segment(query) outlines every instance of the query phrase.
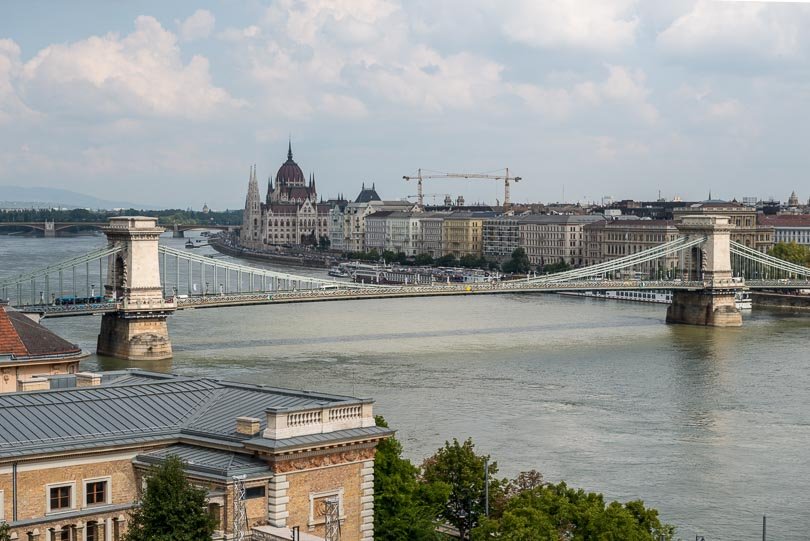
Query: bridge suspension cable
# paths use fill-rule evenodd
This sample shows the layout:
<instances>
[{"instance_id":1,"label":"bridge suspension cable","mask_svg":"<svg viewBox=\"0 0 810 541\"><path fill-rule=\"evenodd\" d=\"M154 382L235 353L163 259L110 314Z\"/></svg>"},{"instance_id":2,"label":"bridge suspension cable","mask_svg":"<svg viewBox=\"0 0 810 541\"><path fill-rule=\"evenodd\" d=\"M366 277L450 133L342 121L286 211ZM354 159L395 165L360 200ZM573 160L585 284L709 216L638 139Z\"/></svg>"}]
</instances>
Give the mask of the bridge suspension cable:
<instances>
[{"instance_id":1,"label":"bridge suspension cable","mask_svg":"<svg viewBox=\"0 0 810 541\"><path fill-rule=\"evenodd\" d=\"M601 263L568 271L538 277L528 280L533 283L555 283L585 279L591 277L596 277L621 270L631 268L637 265L679 253L705 242L705 237L699 237L688 240L684 236L674 240L658 246L626 256Z\"/></svg>"},{"instance_id":2,"label":"bridge suspension cable","mask_svg":"<svg viewBox=\"0 0 810 541\"><path fill-rule=\"evenodd\" d=\"M272 291L298 289L316 289L322 287L330 287L348 289L376 287L384 288L389 286L362 284L298 275L243 265L186 252L161 245L158 250L162 260L162 267L164 294L169 294L172 275L175 279L174 287L178 293L187 290L190 294L197 293L194 289L194 274L196 265L200 288L207 283L217 287L221 284L221 291L202 291L206 293L220 293L257 291ZM174 259L174 273L169 272L170 259ZM182 261L186 262L187 269L181 273ZM188 281L183 289L181 282L184 277ZM236 284L233 288L234 277Z\"/></svg>"},{"instance_id":3,"label":"bridge suspension cable","mask_svg":"<svg viewBox=\"0 0 810 541\"><path fill-rule=\"evenodd\" d=\"M121 251L121 247L105 247L29 272L20 274L0 281L0 299L7 300L13 305L32 304L48 304L56 302L73 302L81 298L86 299L103 296L103 285L106 279L106 270L109 257Z\"/></svg>"},{"instance_id":4,"label":"bridge suspension cable","mask_svg":"<svg viewBox=\"0 0 810 541\"><path fill-rule=\"evenodd\" d=\"M732 255L744 260L755 263L759 267L752 270L760 275L755 278L763 278L767 271L773 272L774 271L785 273L786 277L801 276L806 278L810 276L810 268L795 264L763 253L737 242L732 241L730 244L730 250Z\"/></svg>"}]
</instances>

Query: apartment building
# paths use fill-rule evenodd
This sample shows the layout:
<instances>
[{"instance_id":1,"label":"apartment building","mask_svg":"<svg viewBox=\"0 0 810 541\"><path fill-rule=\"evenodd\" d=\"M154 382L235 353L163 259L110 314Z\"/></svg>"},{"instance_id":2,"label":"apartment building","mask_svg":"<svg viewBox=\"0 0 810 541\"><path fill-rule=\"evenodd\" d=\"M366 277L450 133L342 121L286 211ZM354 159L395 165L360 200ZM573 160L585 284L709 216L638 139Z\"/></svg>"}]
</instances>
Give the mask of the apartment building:
<instances>
[{"instance_id":1,"label":"apartment building","mask_svg":"<svg viewBox=\"0 0 810 541\"><path fill-rule=\"evenodd\" d=\"M531 265L543 265L564 262L573 266L582 266L585 260L583 250L584 233L583 229L586 225L604 221L604 217L600 215L530 215L517 218L519 226L519 245L525 249Z\"/></svg>"},{"instance_id":2,"label":"apartment building","mask_svg":"<svg viewBox=\"0 0 810 541\"><path fill-rule=\"evenodd\" d=\"M442 256L451 254L458 258L469 255L477 257L481 257L483 253L483 226L484 220L495 216L495 212L478 212L460 211L451 213L442 220Z\"/></svg>"},{"instance_id":3,"label":"apartment building","mask_svg":"<svg viewBox=\"0 0 810 541\"><path fill-rule=\"evenodd\" d=\"M520 246L520 224L517 218L513 216L497 216L484 220L483 226L483 254L487 259L501 262L509 259L515 249Z\"/></svg>"},{"instance_id":4,"label":"apartment building","mask_svg":"<svg viewBox=\"0 0 810 541\"><path fill-rule=\"evenodd\" d=\"M673 220L657 220L629 219L627 220L616 220L600 221L588 224L583 229L583 264L587 266L605 262L637 253L677 239L681 235ZM632 274L640 273L644 276L655 277L673 276L673 270L679 267L681 263L678 254L643 263L625 272Z\"/></svg>"}]
</instances>

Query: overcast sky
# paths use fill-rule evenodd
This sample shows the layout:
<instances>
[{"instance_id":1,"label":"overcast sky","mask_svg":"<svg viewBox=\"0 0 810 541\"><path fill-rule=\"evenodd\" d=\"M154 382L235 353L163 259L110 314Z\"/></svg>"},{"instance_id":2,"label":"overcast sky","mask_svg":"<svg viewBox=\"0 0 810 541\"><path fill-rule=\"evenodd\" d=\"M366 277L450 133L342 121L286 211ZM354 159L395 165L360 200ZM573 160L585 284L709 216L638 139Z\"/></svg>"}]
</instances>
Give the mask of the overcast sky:
<instances>
[{"instance_id":1,"label":"overcast sky","mask_svg":"<svg viewBox=\"0 0 810 541\"><path fill-rule=\"evenodd\" d=\"M306 173L315 172L320 194L355 196L362 182L374 182L384 199L417 193L400 178L422 168L444 171L487 171L507 167L524 180L513 188L514 200L587 201L604 197L646 199L679 196L688 199L753 196L785 200L794 188L804 201L810 196L810 5L803 2L735 2L704 0L360 0L37 2L4 2L0 10L0 184L62 187L106 198L169 206L242 207L251 163L256 163L262 183L284 162L290 134L296 160ZM467 201L502 199L502 185L486 181L426 180L425 193L465 194Z\"/></svg>"}]
</instances>

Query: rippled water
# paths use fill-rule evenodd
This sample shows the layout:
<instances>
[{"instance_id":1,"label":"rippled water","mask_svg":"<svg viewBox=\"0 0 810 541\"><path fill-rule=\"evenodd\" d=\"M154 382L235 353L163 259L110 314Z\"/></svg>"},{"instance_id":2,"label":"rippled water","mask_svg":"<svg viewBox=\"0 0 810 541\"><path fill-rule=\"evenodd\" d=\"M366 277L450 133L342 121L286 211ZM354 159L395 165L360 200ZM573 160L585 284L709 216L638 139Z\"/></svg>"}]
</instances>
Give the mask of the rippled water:
<instances>
[{"instance_id":1,"label":"rippled water","mask_svg":"<svg viewBox=\"0 0 810 541\"><path fill-rule=\"evenodd\" d=\"M709 329L664 325L665 307L557 296L527 295L379 300L233 308L179 312L169 322L176 357L171 362L134 364L149 369L374 397L376 408L397 429L410 457L418 462L450 438L472 436L479 449L495 457L504 476L535 467L549 479L599 491L620 501L639 497L660 510L664 520L678 525L682 539L704 534L707 540L760 540L761 515L768 514L769 539L805 540L810 533L810 316L754 312L746 317L743 329ZM0 277L95 248L103 243L103 238L32 239L0 237ZM48 327L92 350L100 323L98 317L46 320ZM91 357L84 368L117 369L130 364L114 359Z\"/></svg>"}]
</instances>

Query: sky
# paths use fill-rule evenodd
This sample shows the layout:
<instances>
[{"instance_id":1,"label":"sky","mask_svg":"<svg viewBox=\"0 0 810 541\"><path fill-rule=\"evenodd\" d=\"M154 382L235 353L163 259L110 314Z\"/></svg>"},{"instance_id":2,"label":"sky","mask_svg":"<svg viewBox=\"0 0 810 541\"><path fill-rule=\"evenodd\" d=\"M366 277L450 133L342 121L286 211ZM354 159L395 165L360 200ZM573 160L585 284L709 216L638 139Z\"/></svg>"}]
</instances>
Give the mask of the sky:
<instances>
[{"instance_id":1,"label":"sky","mask_svg":"<svg viewBox=\"0 0 810 541\"><path fill-rule=\"evenodd\" d=\"M355 197L362 183L374 183L383 199L415 195L416 187L401 178L421 168L437 171L488 172L506 168L523 179L511 188L513 201L599 201L605 196L643 200L679 197L688 200L753 196L786 200L793 189L807 201L810 156L810 3L701 0L313 0L100 1L48 2L3 2L0 19L0 196L4 185L59 187L111 199L171 207L242 208L251 165L255 163L262 183L284 162L290 138L296 160L306 174L315 173L319 195ZM498 181L425 180L426 194L464 195L467 202L502 200L503 186Z\"/></svg>"}]
</instances>

